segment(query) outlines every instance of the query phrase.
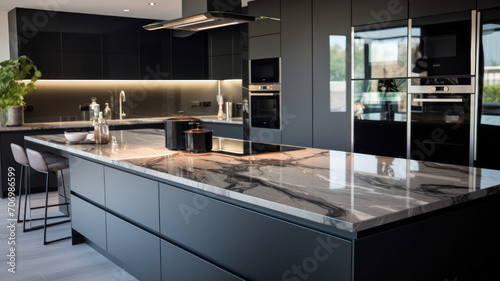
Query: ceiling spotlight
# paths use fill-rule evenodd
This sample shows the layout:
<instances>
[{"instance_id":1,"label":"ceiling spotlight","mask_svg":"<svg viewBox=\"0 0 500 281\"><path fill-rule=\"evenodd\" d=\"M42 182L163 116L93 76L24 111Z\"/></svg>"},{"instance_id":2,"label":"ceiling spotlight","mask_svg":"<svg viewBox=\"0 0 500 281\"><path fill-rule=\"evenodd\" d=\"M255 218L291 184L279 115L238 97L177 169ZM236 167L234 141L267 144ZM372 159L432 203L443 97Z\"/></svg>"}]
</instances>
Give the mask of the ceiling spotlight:
<instances>
[{"instance_id":1,"label":"ceiling spotlight","mask_svg":"<svg viewBox=\"0 0 500 281\"><path fill-rule=\"evenodd\" d=\"M153 2L149 2L151 3L148 3L148 5L153 6L157 4Z\"/></svg>"},{"instance_id":2,"label":"ceiling spotlight","mask_svg":"<svg viewBox=\"0 0 500 281\"><path fill-rule=\"evenodd\" d=\"M131 10L127 9L122 10L125 12L131 12L129 11Z\"/></svg>"}]
</instances>

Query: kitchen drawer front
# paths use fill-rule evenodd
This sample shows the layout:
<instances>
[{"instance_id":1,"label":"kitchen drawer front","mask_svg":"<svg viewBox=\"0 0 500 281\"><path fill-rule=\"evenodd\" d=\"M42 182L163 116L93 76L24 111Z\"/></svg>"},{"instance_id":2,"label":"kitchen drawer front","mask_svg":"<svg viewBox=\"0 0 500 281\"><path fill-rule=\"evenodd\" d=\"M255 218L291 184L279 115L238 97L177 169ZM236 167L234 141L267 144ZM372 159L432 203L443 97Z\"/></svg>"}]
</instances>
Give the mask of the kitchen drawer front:
<instances>
[{"instance_id":1,"label":"kitchen drawer front","mask_svg":"<svg viewBox=\"0 0 500 281\"><path fill-rule=\"evenodd\" d=\"M105 211L73 195L71 197L71 209L72 221L71 219L72 228L94 243L101 248L105 250L106 248L106 230Z\"/></svg>"},{"instance_id":2,"label":"kitchen drawer front","mask_svg":"<svg viewBox=\"0 0 500 281\"><path fill-rule=\"evenodd\" d=\"M232 272L238 272L242 277L254 280L293 280L300 277L299 273L310 276L310 280L350 280L351 260L351 242L331 236L229 204L171 186L160 183L160 193L161 233L167 237L189 249L196 249L197 254ZM304 272L297 272L296 267L302 267Z\"/></svg>"},{"instance_id":3,"label":"kitchen drawer front","mask_svg":"<svg viewBox=\"0 0 500 281\"><path fill-rule=\"evenodd\" d=\"M230 273L219 268L206 261L163 240L161 242L161 257L162 279L164 281L190 281L194 280L199 281L210 281L214 280L221 281L232 281L243 280Z\"/></svg>"},{"instance_id":4,"label":"kitchen drawer front","mask_svg":"<svg viewBox=\"0 0 500 281\"><path fill-rule=\"evenodd\" d=\"M104 189L104 168L102 165L86 160L70 155L69 159L70 171L70 178L71 190L91 200L103 205L105 204Z\"/></svg>"},{"instance_id":5,"label":"kitchen drawer front","mask_svg":"<svg viewBox=\"0 0 500 281\"><path fill-rule=\"evenodd\" d=\"M158 183L154 181L138 176L111 168L105 167L105 174L106 198L106 207L124 216L156 231L159 231L159 214L158 191Z\"/></svg>"},{"instance_id":6,"label":"kitchen drawer front","mask_svg":"<svg viewBox=\"0 0 500 281\"><path fill-rule=\"evenodd\" d=\"M161 280L160 257L160 239L157 237L124 221L113 215L106 213L107 229L107 250L109 254L116 258L124 269L141 280Z\"/></svg>"}]
</instances>

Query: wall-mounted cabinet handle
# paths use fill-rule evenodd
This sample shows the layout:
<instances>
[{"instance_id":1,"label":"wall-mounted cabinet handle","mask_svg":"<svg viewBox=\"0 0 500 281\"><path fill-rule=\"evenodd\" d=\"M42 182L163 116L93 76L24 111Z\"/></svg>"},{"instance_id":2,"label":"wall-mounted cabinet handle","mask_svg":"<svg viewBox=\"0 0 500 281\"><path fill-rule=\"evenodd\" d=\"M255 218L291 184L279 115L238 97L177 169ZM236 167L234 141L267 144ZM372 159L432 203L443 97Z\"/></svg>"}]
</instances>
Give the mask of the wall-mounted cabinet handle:
<instances>
[{"instance_id":1,"label":"wall-mounted cabinet handle","mask_svg":"<svg viewBox=\"0 0 500 281\"><path fill-rule=\"evenodd\" d=\"M272 93L250 93L250 96L273 96L276 94Z\"/></svg>"},{"instance_id":2,"label":"wall-mounted cabinet handle","mask_svg":"<svg viewBox=\"0 0 500 281\"><path fill-rule=\"evenodd\" d=\"M434 99L428 98L430 99L422 98L416 98L412 100L415 102L448 102L461 102L464 100L459 98L455 99Z\"/></svg>"}]
</instances>

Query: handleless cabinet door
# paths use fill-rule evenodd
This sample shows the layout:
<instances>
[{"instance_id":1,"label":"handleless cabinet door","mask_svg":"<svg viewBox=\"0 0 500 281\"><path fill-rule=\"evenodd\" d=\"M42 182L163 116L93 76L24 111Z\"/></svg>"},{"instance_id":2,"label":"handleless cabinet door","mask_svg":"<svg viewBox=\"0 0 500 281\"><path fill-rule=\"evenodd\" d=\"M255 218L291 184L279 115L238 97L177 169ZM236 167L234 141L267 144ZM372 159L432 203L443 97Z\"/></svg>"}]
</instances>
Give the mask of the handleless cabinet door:
<instances>
[{"instance_id":1,"label":"handleless cabinet door","mask_svg":"<svg viewBox=\"0 0 500 281\"><path fill-rule=\"evenodd\" d=\"M160 252L160 238L153 235L124 221L113 215L106 213L107 231L107 252L119 260L121 266L128 272L135 276L140 280L156 281L161 279Z\"/></svg>"},{"instance_id":2,"label":"handleless cabinet door","mask_svg":"<svg viewBox=\"0 0 500 281\"><path fill-rule=\"evenodd\" d=\"M379 23L392 21L406 19L408 18L408 1L406 0L358 0L352 0L352 26L364 25L369 24Z\"/></svg>"},{"instance_id":3,"label":"handleless cabinet door","mask_svg":"<svg viewBox=\"0 0 500 281\"><path fill-rule=\"evenodd\" d=\"M69 156L70 174L70 180L71 190L95 202L103 205L105 204L104 191L104 168L102 165L86 160L73 156Z\"/></svg>"},{"instance_id":4,"label":"handleless cabinet door","mask_svg":"<svg viewBox=\"0 0 500 281\"><path fill-rule=\"evenodd\" d=\"M455 0L441 0L437 1L433 0L410 0L409 3L409 17L411 18L442 14L463 11L472 10L476 9L476 0L457 1Z\"/></svg>"},{"instance_id":5,"label":"handleless cabinet door","mask_svg":"<svg viewBox=\"0 0 500 281\"><path fill-rule=\"evenodd\" d=\"M297 266L305 267L311 280L350 280L351 266L351 242L309 229L197 194L164 184L160 184L160 193L161 233L176 243L183 247L196 250L196 254L229 271L237 272L244 278L252 280L298 280L297 272L293 269Z\"/></svg>"},{"instance_id":6,"label":"handleless cabinet door","mask_svg":"<svg viewBox=\"0 0 500 281\"><path fill-rule=\"evenodd\" d=\"M77 197L72 195L71 198L71 220L72 228L94 243L100 247L105 250L106 248L106 230L105 211Z\"/></svg>"},{"instance_id":7,"label":"handleless cabinet door","mask_svg":"<svg viewBox=\"0 0 500 281\"><path fill-rule=\"evenodd\" d=\"M194 280L199 281L210 281L214 280L221 281L234 281L243 280L217 267L206 261L167 242L162 240L161 243L161 258L162 280L167 281L175 280L176 281L190 281Z\"/></svg>"},{"instance_id":8,"label":"handleless cabinet door","mask_svg":"<svg viewBox=\"0 0 500 281\"><path fill-rule=\"evenodd\" d=\"M105 169L106 199L106 206L120 214L156 231L159 231L159 214L158 191L158 183L154 181L138 176L107 167Z\"/></svg>"},{"instance_id":9,"label":"handleless cabinet door","mask_svg":"<svg viewBox=\"0 0 500 281\"><path fill-rule=\"evenodd\" d=\"M496 0L477 0L477 9L479 10L483 9L496 8L500 8L500 1Z\"/></svg>"}]
</instances>

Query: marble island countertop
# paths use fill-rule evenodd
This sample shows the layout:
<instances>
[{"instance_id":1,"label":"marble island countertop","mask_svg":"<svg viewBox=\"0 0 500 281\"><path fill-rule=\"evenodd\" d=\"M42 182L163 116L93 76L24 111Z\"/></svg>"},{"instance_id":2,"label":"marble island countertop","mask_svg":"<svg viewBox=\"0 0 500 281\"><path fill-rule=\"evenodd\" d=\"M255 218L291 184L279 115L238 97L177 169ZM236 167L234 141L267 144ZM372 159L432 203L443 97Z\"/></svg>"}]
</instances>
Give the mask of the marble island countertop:
<instances>
[{"instance_id":1,"label":"marble island countertop","mask_svg":"<svg viewBox=\"0 0 500 281\"><path fill-rule=\"evenodd\" d=\"M50 122L30 123L26 123L22 126L6 127L0 127L0 132L5 131L18 131L41 130L55 129L76 128L86 128L91 127L92 124L91 121L65 121L63 122ZM132 118L120 120L116 119L108 120L107 123L112 126L127 125L150 124L159 124L164 122L168 117L153 117L149 118ZM243 123L242 117L234 117L229 120L223 119L219 120L216 115L209 115L205 116L191 116L199 119L203 122L208 122L228 124L242 125Z\"/></svg>"},{"instance_id":2,"label":"marble island countertop","mask_svg":"<svg viewBox=\"0 0 500 281\"><path fill-rule=\"evenodd\" d=\"M67 144L62 135L25 136L26 141L35 142L74 154L192 187L318 223L350 232L357 232L442 208L498 193L500 189L500 171L428 162L309 148L284 152L239 156L217 153L190 154L186 152L170 151L165 148L163 130L142 129L112 132L119 142L119 146L87 144Z\"/></svg>"}]
</instances>

